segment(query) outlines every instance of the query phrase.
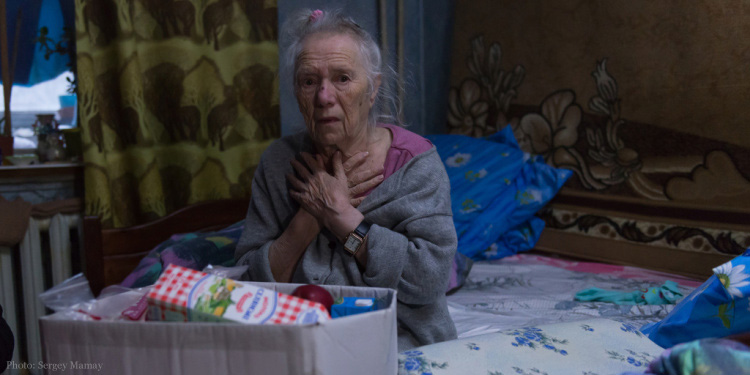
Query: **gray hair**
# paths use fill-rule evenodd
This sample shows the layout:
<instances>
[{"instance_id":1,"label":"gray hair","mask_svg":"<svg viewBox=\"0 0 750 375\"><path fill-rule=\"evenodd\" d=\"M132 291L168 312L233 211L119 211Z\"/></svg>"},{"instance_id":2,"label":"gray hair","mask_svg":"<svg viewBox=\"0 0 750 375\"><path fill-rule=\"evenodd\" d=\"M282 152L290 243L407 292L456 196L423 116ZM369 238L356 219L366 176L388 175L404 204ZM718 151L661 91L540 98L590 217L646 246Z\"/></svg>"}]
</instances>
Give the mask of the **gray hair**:
<instances>
[{"instance_id":1,"label":"gray hair","mask_svg":"<svg viewBox=\"0 0 750 375\"><path fill-rule=\"evenodd\" d=\"M394 90L391 83L397 81L392 79L395 75L395 70L382 60L380 49L378 45L366 30L359 26L351 17L345 16L340 9L320 12L315 18L311 17L314 11L307 9L302 9L293 14L284 24L281 35L281 44L286 47L286 53L282 61L282 67L285 72L292 74L295 93L298 89L296 75L298 67L298 58L302 51L302 44L308 36L318 33L346 34L352 37L358 45L368 82L368 92L372 94L377 77L381 76L381 83L374 103L368 116L368 126L374 126L378 122L385 122L403 126L402 115L402 104L398 93L404 89L398 85Z\"/></svg>"}]
</instances>

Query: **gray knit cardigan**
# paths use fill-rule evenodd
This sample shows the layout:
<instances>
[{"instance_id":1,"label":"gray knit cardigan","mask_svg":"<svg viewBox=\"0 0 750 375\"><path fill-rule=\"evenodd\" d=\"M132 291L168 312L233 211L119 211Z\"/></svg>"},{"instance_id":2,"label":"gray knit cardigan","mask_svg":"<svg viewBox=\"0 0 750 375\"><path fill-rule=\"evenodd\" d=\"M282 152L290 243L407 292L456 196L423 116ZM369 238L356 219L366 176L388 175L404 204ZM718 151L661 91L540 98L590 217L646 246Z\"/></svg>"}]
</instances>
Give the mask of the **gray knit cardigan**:
<instances>
[{"instance_id":1,"label":"gray knit cardigan","mask_svg":"<svg viewBox=\"0 0 750 375\"><path fill-rule=\"evenodd\" d=\"M353 257L344 250L341 244L326 228L311 242L293 274L292 282L322 284L383 287L397 289L397 310L399 350L448 340L456 338L456 330L448 312L445 294L453 259L457 246L457 239L452 217L449 179L435 147L415 157L375 188L357 208L372 225L367 240L368 259L365 271L360 271ZM243 234L236 249L237 264L250 266L245 279L256 281L274 281L268 259L269 248L274 240L279 237L300 207L289 195L285 174L294 172L289 161L303 151L312 152L312 142L303 132L277 140L266 149L256 170L252 184L252 195Z\"/></svg>"}]
</instances>

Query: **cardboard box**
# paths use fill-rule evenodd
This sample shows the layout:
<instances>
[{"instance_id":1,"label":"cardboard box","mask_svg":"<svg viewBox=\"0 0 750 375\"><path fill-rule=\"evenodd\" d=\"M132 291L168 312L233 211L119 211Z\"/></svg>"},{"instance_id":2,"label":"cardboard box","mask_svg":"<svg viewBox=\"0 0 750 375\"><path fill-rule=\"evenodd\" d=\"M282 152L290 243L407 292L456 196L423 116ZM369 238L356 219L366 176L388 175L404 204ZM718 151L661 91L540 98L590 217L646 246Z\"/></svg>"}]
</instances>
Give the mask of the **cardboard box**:
<instances>
[{"instance_id":1,"label":"cardboard box","mask_svg":"<svg viewBox=\"0 0 750 375\"><path fill-rule=\"evenodd\" d=\"M157 374L161 375L220 374L379 374L396 374L397 367L396 291L391 289L336 286L323 286L335 297L358 297L375 298L382 303L379 310L308 325L249 325L237 323L179 322L118 322L56 320L54 314L40 319L44 364L67 364L66 374L91 374L97 371L103 374ZM289 294L300 284L253 283L258 286Z\"/></svg>"}]
</instances>

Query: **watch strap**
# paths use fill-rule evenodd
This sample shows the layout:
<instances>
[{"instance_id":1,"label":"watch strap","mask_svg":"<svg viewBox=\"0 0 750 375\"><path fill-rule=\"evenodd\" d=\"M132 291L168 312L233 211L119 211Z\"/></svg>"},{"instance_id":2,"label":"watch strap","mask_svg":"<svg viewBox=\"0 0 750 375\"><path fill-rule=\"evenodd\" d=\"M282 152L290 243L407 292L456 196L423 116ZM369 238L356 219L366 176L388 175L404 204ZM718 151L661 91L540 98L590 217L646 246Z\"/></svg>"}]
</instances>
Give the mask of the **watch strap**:
<instances>
[{"instance_id":1,"label":"watch strap","mask_svg":"<svg viewBox=\"0 0 750 375\"><path fill-rule=\"evenodd\" d=\"M363 238L367 235L371 227L371 224L366 220L362 220L362 222L355 228L354 232L358 235Z\"/></svg>"},{"instance_id":2,"label":"watch strap","mask_svg":"<svg viewBox=\"0 0 750 375\"><path fill-rule=\"evenodd\" d=\"M344 239L344 247L351 255L355 255L363 247L367 237L369 231L371 226L370 223L364 220ZM354 241L358 242L356 248L350 247L350 241Z\"/></svg>"}]
</instances>

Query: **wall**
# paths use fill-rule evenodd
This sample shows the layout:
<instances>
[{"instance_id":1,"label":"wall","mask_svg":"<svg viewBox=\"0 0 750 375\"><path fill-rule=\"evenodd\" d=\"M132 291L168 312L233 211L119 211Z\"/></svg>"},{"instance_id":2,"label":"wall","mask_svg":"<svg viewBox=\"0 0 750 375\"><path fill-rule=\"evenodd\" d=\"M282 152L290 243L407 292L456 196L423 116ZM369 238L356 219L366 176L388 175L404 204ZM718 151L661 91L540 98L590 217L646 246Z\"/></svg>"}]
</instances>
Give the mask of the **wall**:
<instances>
[{"instance_id":1,"label":"wall","mask_svg":"<svg viewBox=\"0 0 750 375\"><path fill-rule=\"evenodd\" d=\"M637 265L647 258L691 274L710 274L710 267L744 251L750 244L750 110L746 109L750 98L750 50L748 2L726 0L685 2L677 0L653 1L640 0L596 2L576 0L546 1L501 1L479 0L457 4L449 101L448 132L478 136L488 135L510 124L525 151L543 156L549 164L576 172L549 209L541 213L547 223L541 246L571 254Z\"/></svg>"}]
</instances>

